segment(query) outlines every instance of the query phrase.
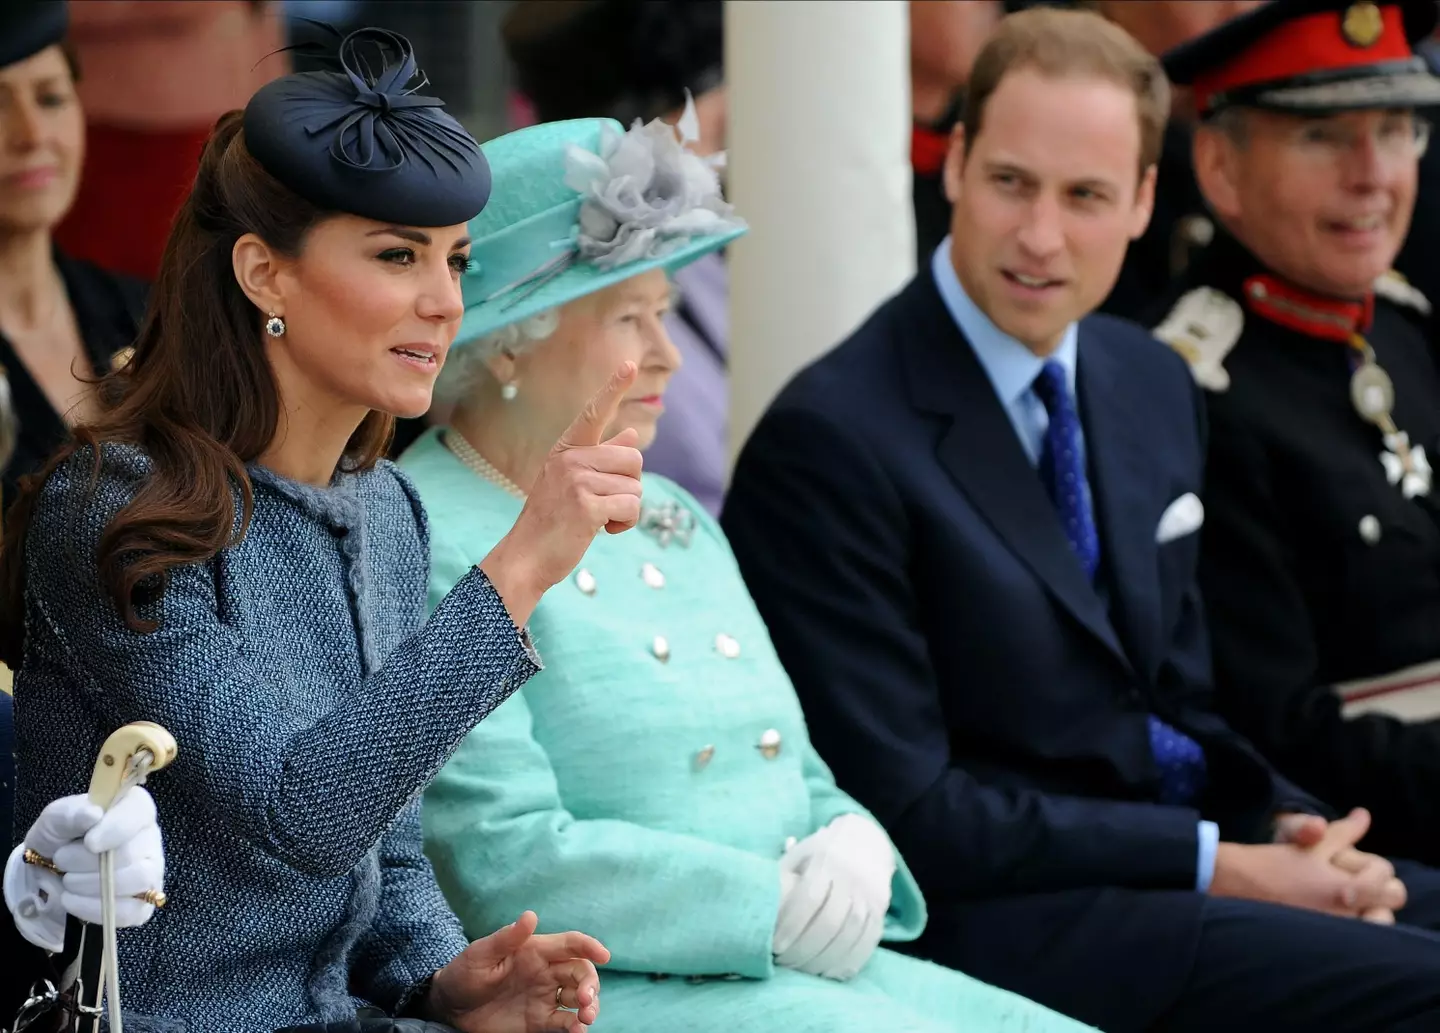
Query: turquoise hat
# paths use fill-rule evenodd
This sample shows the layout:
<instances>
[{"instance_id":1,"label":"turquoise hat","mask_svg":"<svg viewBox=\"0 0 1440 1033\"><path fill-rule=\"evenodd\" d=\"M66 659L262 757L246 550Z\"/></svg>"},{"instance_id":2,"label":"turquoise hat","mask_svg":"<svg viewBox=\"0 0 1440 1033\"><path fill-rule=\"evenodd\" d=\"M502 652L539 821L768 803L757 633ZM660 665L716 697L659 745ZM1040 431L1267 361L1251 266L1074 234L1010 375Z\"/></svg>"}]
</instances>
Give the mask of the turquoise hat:
<instances>
[{"instance_id":1,"label":"turquoise hat","mask_svg":"<svg viewBox=\"0 0 1440 1033\"><path fill-rule=\"evenodd\" d=\"M696 136L693 109L688 109L678 128L657 120L626 130L610 119L584 119L545 123L518 130L481 145L493 178L489 204L469 224L472 246L470 267L461 280L466 313L455 342L458 346L655 268L673 271L723 246L748 230L722 197L716 168L724 158L702 159L685 145Z\"/></svg>"}]
</instances>

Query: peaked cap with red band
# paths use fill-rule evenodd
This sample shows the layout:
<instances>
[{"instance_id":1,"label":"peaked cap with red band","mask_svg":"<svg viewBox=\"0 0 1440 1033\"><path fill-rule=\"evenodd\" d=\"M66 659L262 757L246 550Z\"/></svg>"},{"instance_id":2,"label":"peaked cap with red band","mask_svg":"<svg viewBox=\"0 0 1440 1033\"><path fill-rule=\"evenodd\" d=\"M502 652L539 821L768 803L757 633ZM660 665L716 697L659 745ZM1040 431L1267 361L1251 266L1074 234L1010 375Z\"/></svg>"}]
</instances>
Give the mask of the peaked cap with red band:
<instances>
[{"instance_id":1,"label":"peaked cap with red band","mask_svg":"<svg viewBox=\"0 0 1440 1033\"><path fill-rule=\"evenodd\" d=\"M1264 5L1231 20L1166 54L1162 60L1168 77L1177 85L1192 87L1198 114L1204 118L1230 107L1249 107L1301 114L1321 114L1352 110L1420 107L1440 104L1440 81L1412 48L1412 43L1429 35L1438 20L1435 0L1378 3L1367 0L1272 0Z\"/></svg>"}]
</instances>

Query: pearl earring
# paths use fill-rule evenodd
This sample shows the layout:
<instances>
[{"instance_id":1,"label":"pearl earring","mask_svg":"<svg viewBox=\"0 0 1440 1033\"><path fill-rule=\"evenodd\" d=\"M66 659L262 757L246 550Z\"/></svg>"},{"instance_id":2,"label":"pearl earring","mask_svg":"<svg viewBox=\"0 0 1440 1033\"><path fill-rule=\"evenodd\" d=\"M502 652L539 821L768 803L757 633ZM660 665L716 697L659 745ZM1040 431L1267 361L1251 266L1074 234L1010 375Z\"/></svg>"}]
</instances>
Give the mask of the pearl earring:
<instances>
[{"instance_id":1,"label":"pearl earring","mask_svg":"<svg viewBox=\"0 0 1440 1033\"><path fill-rule=\"evenodd\" d=\"M268 335L272 337L278 338L284 335L286 331L286 324L282 317L278 316L273 312L269 312L269 318L265 325L265 329Z\"/></svg>"},{"instance_id":2,"label":"pearl earring","mask_svg":"<svg viewBox=\"0 0 1440 1033\"><path fill-rule=\"evenodd\" d=\"M501 399L507 402L512 401L518 396L518 385L513 382L508 382L501 386Z\"/></svg>"}]
</instances>

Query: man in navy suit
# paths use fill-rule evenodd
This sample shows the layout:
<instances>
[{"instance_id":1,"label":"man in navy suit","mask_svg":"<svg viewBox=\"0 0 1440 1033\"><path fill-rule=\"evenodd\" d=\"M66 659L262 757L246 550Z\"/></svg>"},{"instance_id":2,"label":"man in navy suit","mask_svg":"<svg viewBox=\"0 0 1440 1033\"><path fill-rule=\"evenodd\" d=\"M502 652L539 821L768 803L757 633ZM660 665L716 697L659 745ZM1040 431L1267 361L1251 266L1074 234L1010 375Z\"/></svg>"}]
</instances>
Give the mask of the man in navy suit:
<instances>
[{"instance_id":1,"label":"man in navy suit","mask_svg":"<svg viewBox=\"0 0 1440 1033\"><path fill-rule=\"evenodd\" d=\"M1111 289L1129 243L1147 226L1169 98L1160 65L1118 28L1089 13L1037 9L1007 18L979 56L945 169L953 232L921 274L839 347L798 375L778 397L741 454L722 522L801 697L814 740L843 785L883 820L926 892L932 923L915 950L1107 1030L1322 1029L1328 1031L1440 1030L1440 935L1440 874L1360 851L1368 814L1336 815L1281 776L1212 710L1209 644L1195 580L1204 442L1203 409L1186 363L1135 325L1090 313Z\"/></svg>"}]
</instances>

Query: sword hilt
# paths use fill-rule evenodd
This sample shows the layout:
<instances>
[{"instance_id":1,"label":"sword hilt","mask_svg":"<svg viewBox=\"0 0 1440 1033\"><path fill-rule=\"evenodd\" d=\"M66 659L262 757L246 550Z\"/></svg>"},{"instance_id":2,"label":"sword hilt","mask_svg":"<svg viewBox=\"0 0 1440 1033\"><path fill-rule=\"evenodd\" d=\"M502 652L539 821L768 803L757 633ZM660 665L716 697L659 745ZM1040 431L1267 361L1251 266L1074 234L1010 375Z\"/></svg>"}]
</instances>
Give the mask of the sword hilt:
<instances>
[{"instance_id":1,"label":"sword hilt","mask_svg":"<svg viewBox=\"0 0 1440 1033\"><path fill-rule=\"evenodd\" d=\"M146 776L165 767L175 759L178 749L175 739L165 728L152 722L142 721L128 724L118 729L108 737L102 747L93 770L88 794L90 801L108 811L127 787L144 781Z\"/></svg>"}]
</instances>

